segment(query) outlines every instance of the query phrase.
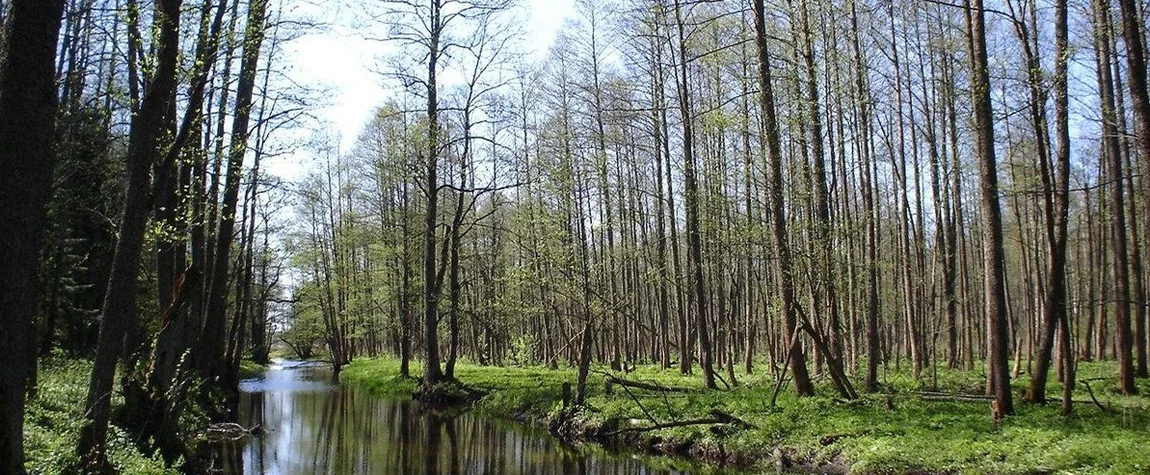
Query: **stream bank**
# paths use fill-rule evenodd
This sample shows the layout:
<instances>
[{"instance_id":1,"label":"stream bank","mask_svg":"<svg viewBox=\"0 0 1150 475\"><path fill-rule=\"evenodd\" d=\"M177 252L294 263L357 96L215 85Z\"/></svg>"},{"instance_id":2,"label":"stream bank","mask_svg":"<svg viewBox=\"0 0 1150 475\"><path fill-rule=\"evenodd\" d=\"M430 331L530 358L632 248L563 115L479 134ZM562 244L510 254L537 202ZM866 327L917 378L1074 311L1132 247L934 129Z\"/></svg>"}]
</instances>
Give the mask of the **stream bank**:
<instances>
[{"instance_id":1,"label":"stream bank","mask_svg":"<svg viewBox=\"0 0 1150 475\"><path fill-rule=\"evenodd\" d=\"M564 414L562 385L574 381L575 370L538 367L494 367L460 364L455 373L462 383L488 393L472 406L472 410L488 416L518 421L536 427L547 427L563 441L625 448L647 454L669 454L675 457L656 457L670 464L683 460L745 470L832 473L1143 473L1150 467L1150 451L1145 451L1145 428L1150 426L1150 398L1124 396L1100 390L1099 398L1113 409L1105 412L1083 404L1073 418L1059 417L1057 404L1042 406L1019 406L1017 415L994 425L987 403L927 400L920 397L918 382L900 374L887 374L885 392L850 401L834 399L828 381L819 387L819 397L799 398L784 390L774 408L769 405L773 380L770 374L743 376L738 387L713 392L702 388L701 378L641 365L625 377L630 380L690 389L685 392L663 392L616 388L608 394L602 372L591 374L587 410L574 415ZM398 361L387 359L356 360L344 369L343 380L381 394L410 397L417 385L416 379L398 377ZM646 428L661 423L705 417L716 409L750 423L754 428L737 428L726 425L693 425L621 434L617 431L624 427ZM939 370L937 389L952 393L978 393L982 374ZM1084 377L1105 378L1114 369L1106 363L1083 363L1079 372ZM1140 380L1144 394L1150 392L1150 381ZM1021 390L1028 382L1025 377L1015 381ZM1099 381L1094 388L1107 387L1109 382ZM413 361L412 374L420 374Z\"/></svg>"}]
</instances>

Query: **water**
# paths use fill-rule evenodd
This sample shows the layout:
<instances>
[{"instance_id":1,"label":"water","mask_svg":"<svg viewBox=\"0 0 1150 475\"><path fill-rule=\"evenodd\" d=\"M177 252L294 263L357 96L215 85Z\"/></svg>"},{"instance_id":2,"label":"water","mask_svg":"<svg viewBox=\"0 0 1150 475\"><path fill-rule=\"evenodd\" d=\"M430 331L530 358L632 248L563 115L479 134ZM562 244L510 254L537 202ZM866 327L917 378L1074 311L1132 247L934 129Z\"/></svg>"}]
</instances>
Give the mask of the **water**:
<instances>
[{"instance_id":1,"label":"water","mask_svg":"<svg viewBox=\"0 0 1150 475\"><path fill-rule=\"evenodd\" d=\"M544 432L468 414L446 416L421 410L417 402L376 396L358 387L333 384L328 367L285 362L267 371L261 379L246 380L241 384L240 423L246 427L261 426L262 434L222 445L216 452L216 465L227 475L379 474L558 475L659 475L688 474L680 470L650 468L641 458L568 448ZM707 472L694 467L690 473Z\"/></svg>"}]
</instances>

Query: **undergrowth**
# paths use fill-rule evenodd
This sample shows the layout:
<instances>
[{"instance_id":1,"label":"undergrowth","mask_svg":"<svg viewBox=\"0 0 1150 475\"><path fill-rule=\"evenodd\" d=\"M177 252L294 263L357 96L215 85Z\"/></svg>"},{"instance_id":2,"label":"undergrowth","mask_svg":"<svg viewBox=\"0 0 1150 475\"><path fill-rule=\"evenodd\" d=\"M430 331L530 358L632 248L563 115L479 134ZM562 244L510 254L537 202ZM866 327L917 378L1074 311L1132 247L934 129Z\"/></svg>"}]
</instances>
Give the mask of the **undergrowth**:
<instances>
[{"instance_id":1,"label":"undergrowth","mask_svg":"<svg viewBox=\"0 0 1150 475\"><path fill-rule=\"evenodd\" d=\"M784 388L774 408L770 404L774 380L771 374L739 375L739 385L723 390L704 390L700 377L642 365L620 378L694 389L685 393L663 393L616 387L612 394L606 394L601 368L590 376L589 417L593 423L622 419L641 425L702 417L715 408L750 422L755 429L713 432L708 426L687 426L644 433L648 438L715 446L759 460L781 448L807 464L846 464L852 473L901 473L918 471L952 473L1034 473L1039 472L1107 474L1150 473L1150 396L1120 396L1116 390L1115 364L1108 362L1081 363L1077 378L1089 380L1096 397L1108 408L1104 411L1092 404L1084 384L1076 385L1074 416L1062 417L1057 399L1044 406L1022 404L1016 397L1028 382L1025 375L1013 381L1017 414L997 424L990 417L989 402L923 401L917 391L926 387L945 392L968 393L981 390L984 379L980 372L930 368L919 382L901 372L889 369L882 377L884 391L849 402L837 398L828 380L818 380L818 397L798 398ZM489 393L474 406L481 413L542 424L561 409L562 383L575 383L575 370L568 368L553 370L542 367L491 367L460 363L455 372L461 382ZM417 379L398 377L398 362L390 359L357 360L344 369L343 380L367 387L382 395L408 396L416 389ZM1051 381L1048 394L1056 397L1061 393L1058 381ZM1150 394L1150 380L1139 380L1140 394ZM418 363L412 363L412 374L419 374Z\"/></svg>"},{"instance_id":2,"label":"undergrowth","mask_svg":"<svg viewBox=\"0 0 1150 475\"><path fill-rule=\"evenodd\" d=\"M84 419L83 414L92 362L55 357L40 361L36 394L27 401L25 423L26 468L31 475L75 474L78 463L76 445ZM113 424L109 428L109 460L120 473L146 475L178 475L178 470L166 468L160 456L148 456L140 452L126 431ZM118 392L113 399L113 409L123 404Z\"/></svg>"}]
</instances>

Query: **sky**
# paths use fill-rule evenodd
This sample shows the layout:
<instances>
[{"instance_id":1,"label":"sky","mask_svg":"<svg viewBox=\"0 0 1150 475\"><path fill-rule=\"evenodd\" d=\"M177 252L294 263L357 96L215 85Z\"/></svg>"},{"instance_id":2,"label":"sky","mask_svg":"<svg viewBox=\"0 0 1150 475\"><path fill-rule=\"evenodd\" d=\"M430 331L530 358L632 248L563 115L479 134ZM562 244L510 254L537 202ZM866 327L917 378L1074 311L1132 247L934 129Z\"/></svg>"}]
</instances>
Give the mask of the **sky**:
<instances>
[{"instance_id":1,"label":"sky","mask_svg":"<svg viewBox=\"0 0 1150 475\"><path fill-rule=\"evenodd\" d=\"M392 45L367 39L384 35L383 27L364 27L363 5L373 0L285 0L285 18L308 18L323 25L283 45L286 77L292 82L323 89L320 106L311 112L316 120L311 126L321 126L338 135L341 150L347 150L370 118L373 110L387 100L389 93L379 72ZM514 13L524 18L523 25L527 54L537 58L546 52L564 21L574 13L574 0L520 0L521 11ZM290 181L300 178L310 158L305 150L278 158L267 165L271 172ZM307 131L296 130L295 134L307 134Z\"/></svg>"}]
</instances>

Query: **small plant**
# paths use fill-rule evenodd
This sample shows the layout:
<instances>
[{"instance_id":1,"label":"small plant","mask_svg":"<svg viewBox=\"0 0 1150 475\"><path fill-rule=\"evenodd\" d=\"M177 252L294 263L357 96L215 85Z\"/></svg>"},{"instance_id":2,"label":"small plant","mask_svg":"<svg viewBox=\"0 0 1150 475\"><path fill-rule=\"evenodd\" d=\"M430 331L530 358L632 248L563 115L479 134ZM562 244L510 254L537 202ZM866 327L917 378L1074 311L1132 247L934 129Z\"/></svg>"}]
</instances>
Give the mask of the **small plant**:
<instances>
[{"instance_id":1,"label":"small plant","mask_svg":"<svg viewBox=\"0 0 1150 475\"><path fill-rule=\"evenodd\" d=\"M509 359L514 366L521 367L526 367L534 363L534 357L537 346L537 343L532 335L526 334L520 336L513 341L510 350Z\"/></svg>"}]
</instances>

